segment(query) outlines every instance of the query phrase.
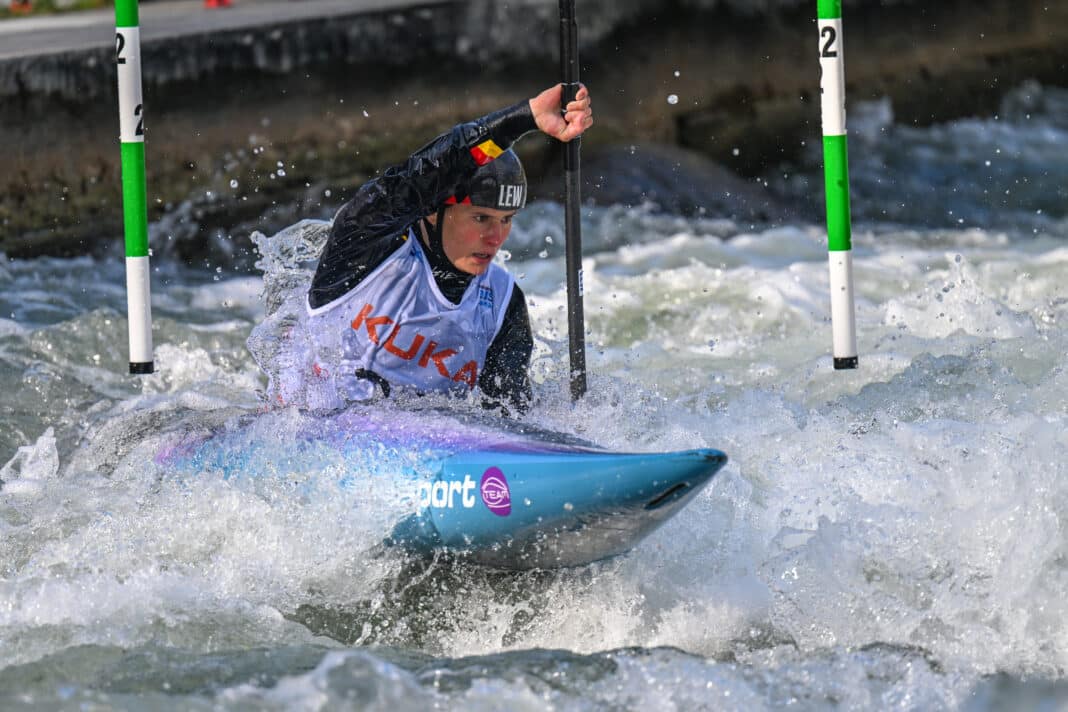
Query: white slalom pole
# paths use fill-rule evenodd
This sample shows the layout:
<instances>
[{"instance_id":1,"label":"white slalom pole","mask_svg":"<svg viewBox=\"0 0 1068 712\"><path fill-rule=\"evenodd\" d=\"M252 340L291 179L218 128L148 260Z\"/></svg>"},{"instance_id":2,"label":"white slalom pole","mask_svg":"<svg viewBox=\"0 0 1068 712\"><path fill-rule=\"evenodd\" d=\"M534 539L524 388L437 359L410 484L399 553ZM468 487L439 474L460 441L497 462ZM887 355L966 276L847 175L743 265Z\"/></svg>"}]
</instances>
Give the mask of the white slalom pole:
<instances>
[{"instance_id":1,"label":"white slalom pole","mask_svg":"<svg viewBox=\"0 0 1068 712\"><path fill-rule=\"evenodd\" d=\"M151 323L150 271L148 245L142 87L137 0L116 0L116 57L118 82L125 246L126 252L128 317L129 329L129 368L131 374L151 374L154 370Z\"/></svg>"},{"instance_id":2,"label":"white slalom pole","mask_svg":"<svg viewBox=\"0 0 1068 712\"><path fill-rule=\"evenodd\" d=\"M833 361L834 369L853 369L858 367L851 244L851 227L845 106L844 52L842 38L841 0L818 0L818 21L820 37L821 99L831 298Z\"/></svg>"}]
</instances>

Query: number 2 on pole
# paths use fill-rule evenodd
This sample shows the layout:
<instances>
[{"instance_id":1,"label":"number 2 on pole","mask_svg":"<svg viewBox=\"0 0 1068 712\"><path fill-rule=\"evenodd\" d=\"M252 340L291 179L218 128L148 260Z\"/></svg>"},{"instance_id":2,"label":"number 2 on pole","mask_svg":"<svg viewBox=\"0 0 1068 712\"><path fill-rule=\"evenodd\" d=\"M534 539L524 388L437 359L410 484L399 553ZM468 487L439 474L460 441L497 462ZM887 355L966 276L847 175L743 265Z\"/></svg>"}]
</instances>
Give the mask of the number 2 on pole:
<instances>
[{"instance_id":1,"label":"number 2 on pole","mask_svg":"<svg viewBox=\"0 0 1068 712\"><path fill-rule=\"evenodd\" d=\"M120 141L125 142L142 142L144 137L144 110L141 86L141 58L138 27L119 26L116 33L116 65L117 69L120 117Z\"/></svg>"},{"instance_id":2,"label":"number 2 on pole","mask_svg":"<svg viewBox=\"0 0 1068 712\"><path fill-rule=\"evenodd\" d=\"M838 53L832 47L837 37L834 27L826 26L821 29L821 36L826 37L827 40L823 47L821 57L834 58L838 56Z\"/></svg>"}]
</instances>

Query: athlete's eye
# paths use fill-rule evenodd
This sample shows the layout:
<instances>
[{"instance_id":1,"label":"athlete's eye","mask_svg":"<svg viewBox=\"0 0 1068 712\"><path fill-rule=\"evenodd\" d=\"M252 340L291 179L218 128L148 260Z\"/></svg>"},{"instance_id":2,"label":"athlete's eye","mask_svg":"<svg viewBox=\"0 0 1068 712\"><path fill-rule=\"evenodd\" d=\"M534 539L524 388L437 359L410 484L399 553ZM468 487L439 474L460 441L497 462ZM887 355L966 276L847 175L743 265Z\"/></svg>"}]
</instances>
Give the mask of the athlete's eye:
<instances>
[{"instance_id":1,"label":"athlete's eye","mask_svg":"<svg viewBox=\"0 0 1068 712\"><path fill-rule=\"evenodd\" d=\"M513 216L514 215L507 215L502 218L502 224L503 224L507 225L511 223Z\"/></svg>"}]
</instances>

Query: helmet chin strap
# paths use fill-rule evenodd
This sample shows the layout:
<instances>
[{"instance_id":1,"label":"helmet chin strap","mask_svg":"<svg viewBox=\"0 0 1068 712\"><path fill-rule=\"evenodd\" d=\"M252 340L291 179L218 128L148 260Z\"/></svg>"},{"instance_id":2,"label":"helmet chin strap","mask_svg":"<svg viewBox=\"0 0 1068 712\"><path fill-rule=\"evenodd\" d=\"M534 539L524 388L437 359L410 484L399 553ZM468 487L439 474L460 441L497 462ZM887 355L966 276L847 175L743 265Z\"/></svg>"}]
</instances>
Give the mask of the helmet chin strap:
<instances>
[{"instance_id":1,"label":"helmet chin strap","mask_svg":"<svg viewBox=\"0 0 1068 712\"><path fill-rule=\"evenodd\" d=\"M447 206L442 204L439 208L436 214L436 218L430 238L432 248L444 258L447 260L443 245L443 233L444 223Z\"/></svg>"},{"instance_id":2,"label":"helmet chin strap","mask_svg":"<svg viewBox=\"0 0 1068 712\"><path fill-rule=\"evenodd\" d=\"M451 262L446 256L443 245L443 230L445 214L447 206L443 205L437 211L434 222L424 217L421 222L422 231L427 252L432 267L438 268L447 266L452 267Z\"/></svg>"},{"instance_id":3,"label":"helmet chin strap","mask_svg":"<svg viewBox=\"0 0 1068 712\"><path fill-rule=\"evenodd\" d=\"M439 286L450 299L457 300L457 292L461 295L473 276L458 269L445 254L443 243L443 230L445 214L448 206L442 205L437 212L433 222L426 218L422 219L421 226L426 248L425 252L432 271Z\"/></svg>"}]
</instances>

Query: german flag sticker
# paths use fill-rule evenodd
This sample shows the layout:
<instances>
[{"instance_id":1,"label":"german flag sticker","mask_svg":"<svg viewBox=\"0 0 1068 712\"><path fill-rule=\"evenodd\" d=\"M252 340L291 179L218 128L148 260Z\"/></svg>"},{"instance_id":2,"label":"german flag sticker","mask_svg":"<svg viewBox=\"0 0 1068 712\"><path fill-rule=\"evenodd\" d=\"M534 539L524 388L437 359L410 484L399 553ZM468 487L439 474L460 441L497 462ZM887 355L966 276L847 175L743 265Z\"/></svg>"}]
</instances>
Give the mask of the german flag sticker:
<instances>
[{"instance_id":1,"label":"german flag sticker","mask_svg":"<svg viewBox=\"0 0 1068 712\"><path fill-rule=\"evenodd\" d=\"M481 166L486 164L499 156L504 151L491 139L489 139L471 148L470 152L477 165Z\"/></svg>"}]
</instances>

